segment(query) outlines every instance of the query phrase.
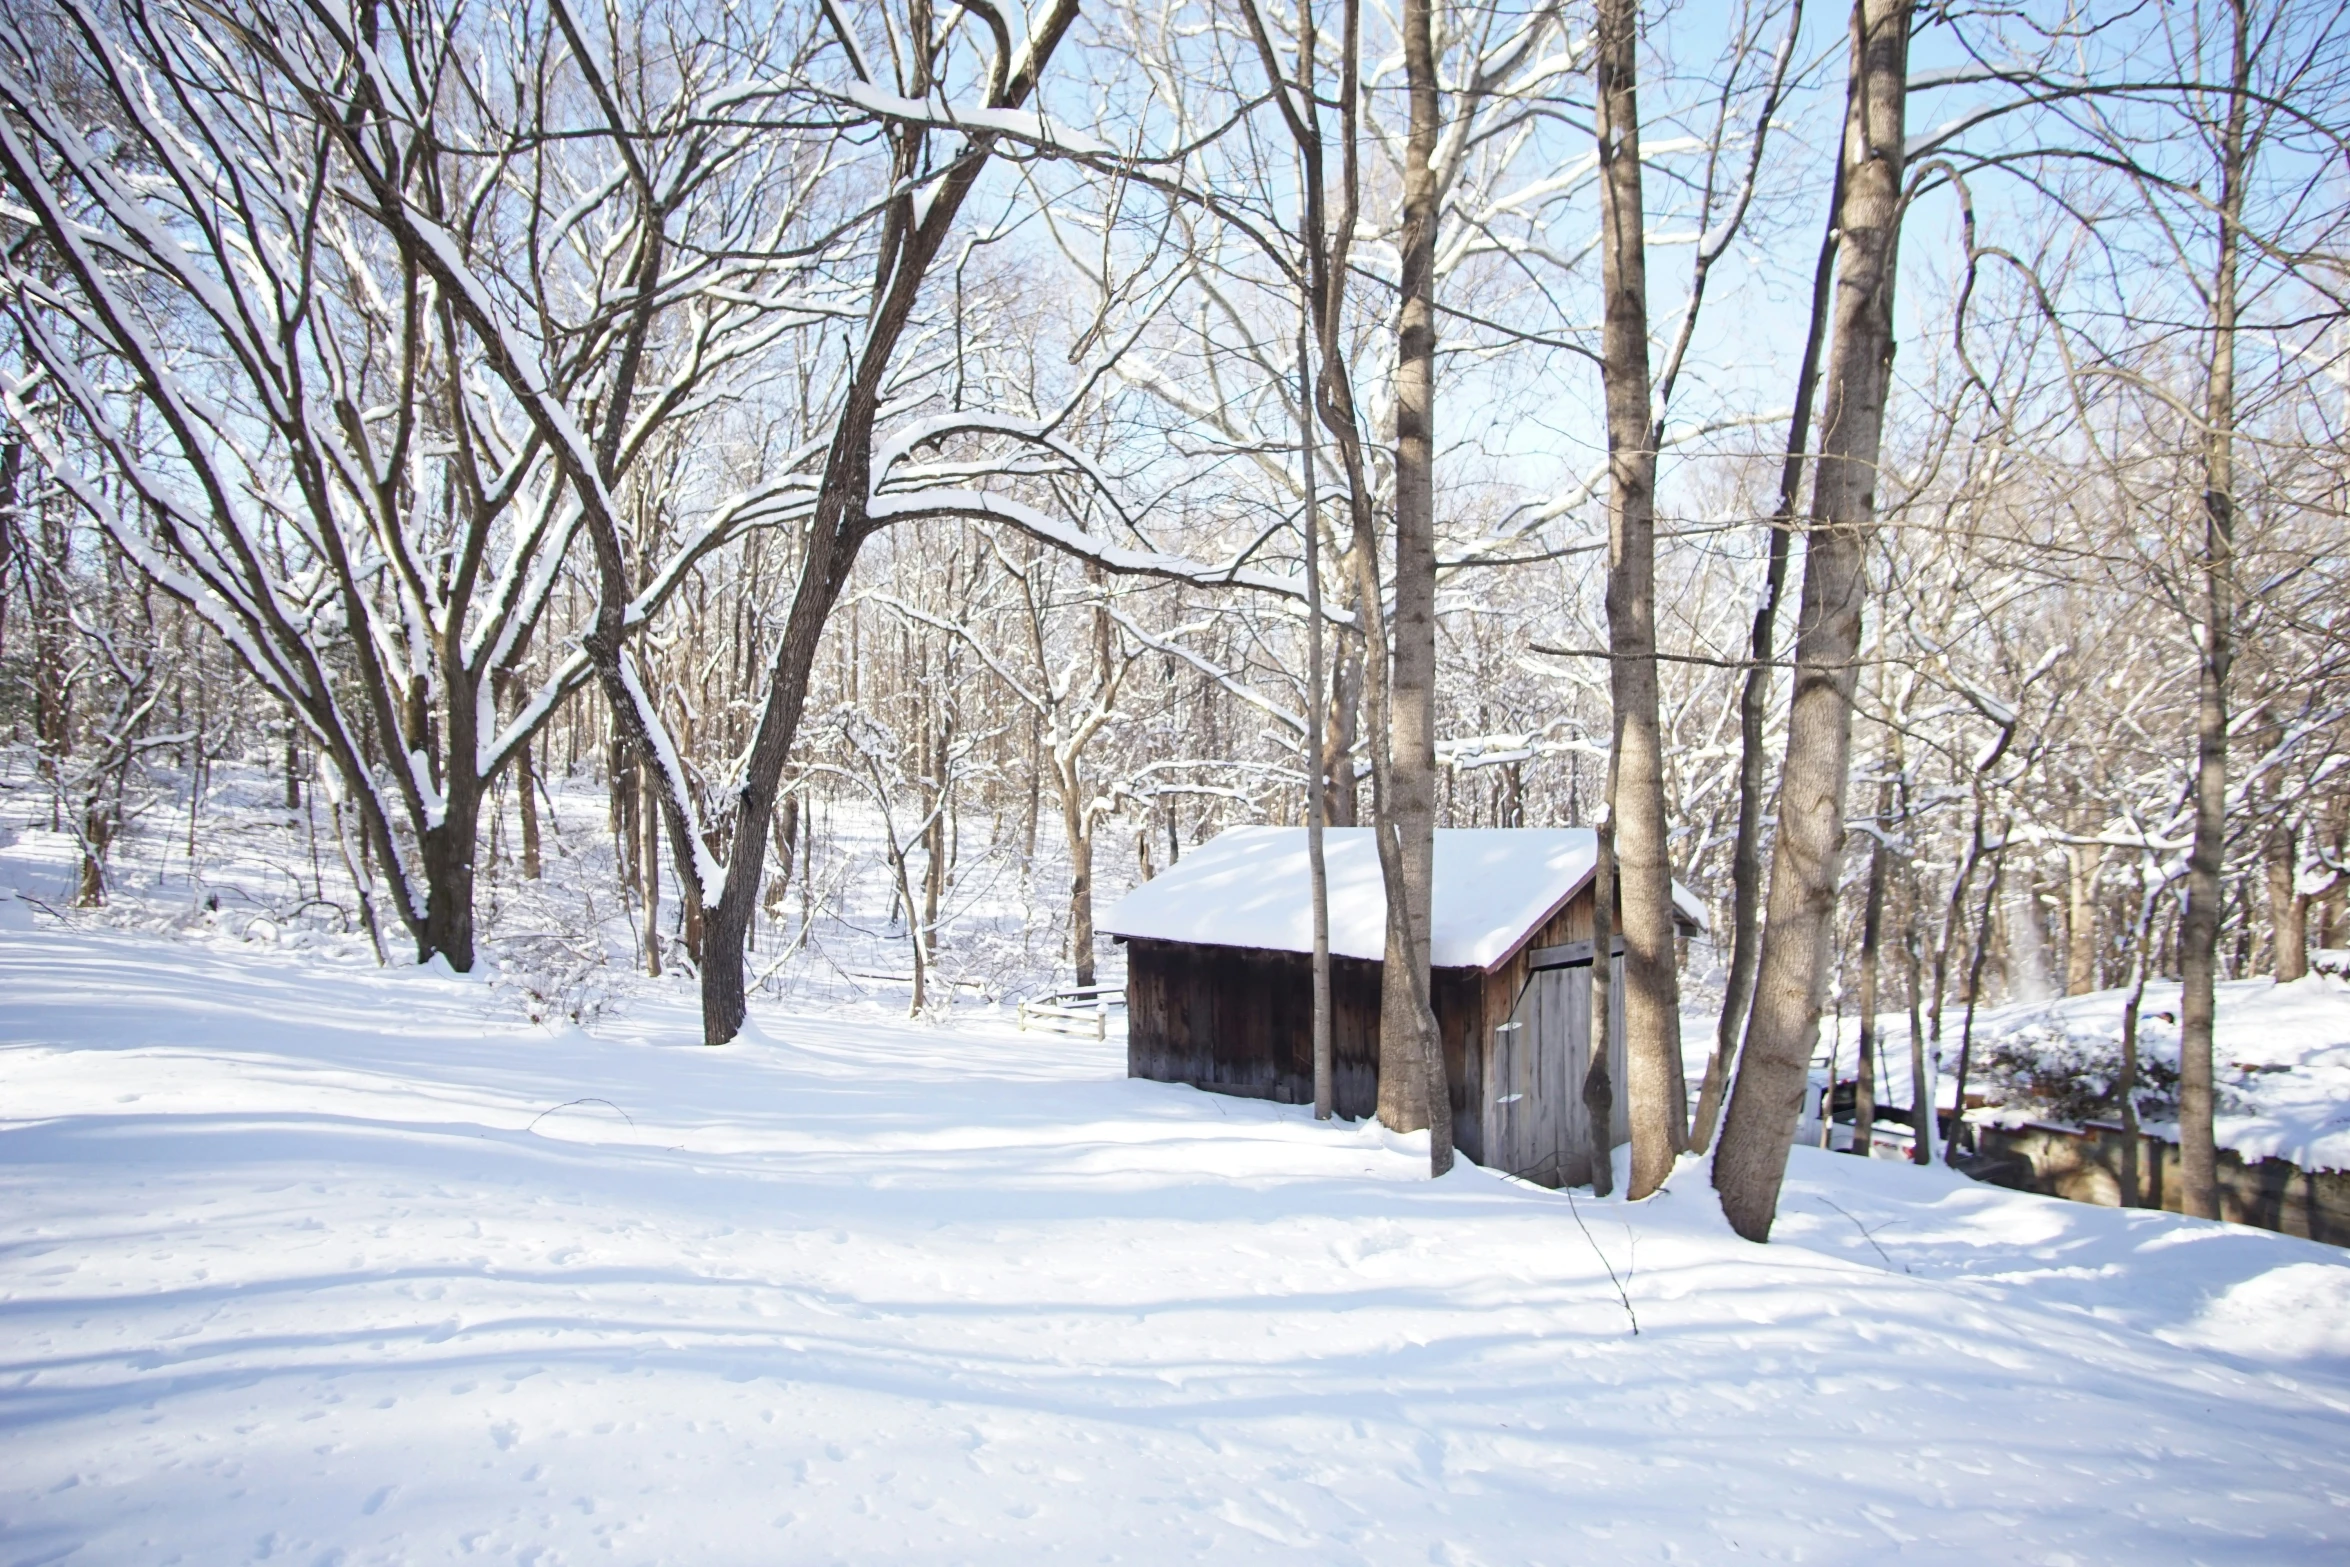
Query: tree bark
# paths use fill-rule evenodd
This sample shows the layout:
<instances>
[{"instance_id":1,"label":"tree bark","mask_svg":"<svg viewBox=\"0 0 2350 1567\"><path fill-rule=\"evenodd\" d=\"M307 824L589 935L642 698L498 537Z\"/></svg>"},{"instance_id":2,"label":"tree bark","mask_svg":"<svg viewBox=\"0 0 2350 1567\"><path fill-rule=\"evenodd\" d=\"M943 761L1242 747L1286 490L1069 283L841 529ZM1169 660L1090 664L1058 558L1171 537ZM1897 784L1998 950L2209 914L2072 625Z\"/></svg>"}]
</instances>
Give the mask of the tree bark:
<instances>
[{"instance_id":1,"label":"tree bark","mask_svg":"<svg viewBox=\"0 0 2350 1567\"><path fill-rule=\"evenodd\" d=\"M1093 903L1093 839L1090 827L1083 820L1083 804L1066 804L1065 821L1071 865L1070 902L1071 944L1076 986L1087 987L1096 983L1094 908Z\"/></svg>"},{"instance_id":2,"label":"tree bark","mask_svg":"<svg viewBox=\"0 0 2350 1567\"><path fill-rule=\"evenodd\" d=\"M1334 1114L1334 1076L1327 874L1324 843L1329 787L1325 741L1325 667L1319 546L1320 522L1315 472L1315 435L1310 341L1312 305L1309 299L1301 313L1298 342L1300 463L1302 484L1303 562L1306 580L1308 663L1305 754L1311 774L1307 789L1307 842L1312 931L1311 982L1311 1043L1315 1119L1330 1120ZM1311 93L1310 52L1300 47L1300 70Z\"/></svg>"},{"instance_id":3,"label":"tree bark","mask_svg":"<svg viewBox=\"0 0 2350 1567\"><path fill-rule=\"evenodd\" d=\"M1403 50L1409 117L1404 166L1396 401L1394 591L1386 733L1388 784L1380 804L1379 832L1397 873L1389 879L1391 901L1400 892L1402 909L1391 909L1383 970L1378 1104L1380 1119L1395 1131L1430 1130L1432 1173L1442 1174L1452 1163L1450 1098L1441 1045L1428 1008L1435 787L1434 735L1435 563L1433 514L1434 247L1439 195L1432 165L1440 122L1431 0L1406 0L1402 10Z\"/></svg>"},{"instance_id":4,"label":"tree bark","mask_svg":"<svg viewBox=\"0 0 2350 1567\"><path fill-rule=\"evenodd\" d=\"M1759 950L1762 879L1761 845L1767 758L1765 727L1773 676L1776 624L1782 599L1809 443L1819 363L1829 321L1844 175L1840 158L1814 273L1807 337L1797 377L1777 500L1769 528L1764 590L1752 623L1748 663L1741 686L1740 711L1741 741L1737 822L1732 851L1732 947L1722 1010L1702 1083L1690 1139L1692 1148L1703 1154L1712 1144L1738 1044L1748 1017Z\"/></svg>"},{"instance_id":5,"label":"tree bark","mask_svg":"<svg viewBox=\"0 0 2350 1567\"><path fill-rule=\"evenodd\" d=\"M1857 1066L1852 1152L1864 1158L1871 1157L1875 1104L1875 1071L1878 1031L1879 973L1888 853L1882 836L1891 806L1891 784L1888 780L1879 787L1859 964L1859 1058Z\"/></svg>"},{"instance_id":6,"label":"tree bark","mask_svg":"<svg viewBox=\"0 0 2350 1567\"><path fill-rule=\"evenodd\" d=\"M2068 848L2068 895L2066 929L2066 994L2082 996L2097 989L2096 886L2103 855L2102 845L2075 845Z\"/></svg>"},{"instance_id":7,"label":"tree bark","mask_svg":"<svg viewBox=\"0 0 2350 1567\"><path fill-rule=\"evenodd\" d=\"M2285 984L2304 978L2308 971L2308 945L2307 916L2310 899L2296 890L2297 840L2290 826L2281 825L2272 831L2266 868L2267 888L2271 923L2274 979Z\"/></svg>"},{"instance_id":8,"label":"tree bark","mask_svg":"<svg viewBox=\"0 0 2350 1567\"><path fill-rule=\"evenodd\" d=\"M2139 1076L2139 1025L2148 969L2148 944L2152 934L2154 906L2161 890L2144 891L2145 865L2141 856L2138 875L2141 888L2140 909L2131 940L2132 979L2123 1014L2120 1076L2116 1091L2124 1136L2120 1172L2120 1206L2137 1207L2143 1203L2140 1128L2136 1095Z\"/></svg>"},{"instance_id":9,"label":"tree bark","mask_svg":"<svg viewBox=\"0 0 2350 1567\"><path fill-rule=\"evenodd\" d=\"M539 880L542 872L540 827L537 798L539 783L533 757L534 742L526 740L516 751L515 777L520 817L521 873L526 880Z\"/></svg>"},{"instance_id":10,"label":"tree bark","mask_svg":"<svg viewBox=\"0 0 2350 1567\"><path fill-rule=\"evenodd\" d=\"M897 903L906 915L912 972L909 1018L920 1018L927 1006L929 956L926 931L919 921L907 861L907 846L898 843L894 826L888 823L885 810L885 830L888 834L889 860L895 878Z\"/></svg>"},{"instance_id":11,"label":"tree bark","mask_svg":"<svg viewBox=\"0 0 2350 1567\"><path fill-rule=\"evenodd\" d=\"M765 883L762 905L770 921L779 923L783 917L782 910L797 867L797 841L800 829L800 803L797 794L781 799L771 826L771 833L776 871Z\"/></svg>"},{"instance_id":12,"label":"tree bark","mask_svg":"<svg viewBox=\"0 0 2350 1567\"><path fill-rule=\"evenodd\" d=\"M1679 1005L1657 672L1654 590L1656 448L1650 374L1637 84L1639 0L1598 0L1595 56L1603 273L1602 373L1609 446L1609 575L1607 589L1613 738L1606 831L1612 836L1625 946L1626 1085L1632 1133L1631 1199L1645 1198L1663 1184L1687 1140L1688 1103L1680 1054Z\"/></svg>"},{"instance_id":13,"label":"tree bark","mask_svg":"<svg viewBox=\"0 0 2350 1567\"><path fill-rule=\"evenodd\" d=\"M14 564L21 521L19 515L19 491L24 444L19 440L0 441L0 585L10 580L10 568ZM6 645L6 617L9 595L0 590L0 662L4 662Z\"/></svg>"},{"instance_id":14,"label":"tree bark","mask_svg":"<svg viewBox=\"0 0 2350 1567\"><path fill-rule=\"evenodd\" d=\"M2213 1046L2218 937L2227 828L2228 682L2233 653L2234 442L2239 223L2243 194L2249 71L2249 17L2245 0L2233 0L2231 93L2221 137L2218 251L2209 295L2213 337L2204 422L2203 638L2197 685L2197 766L2194 790L2194 836L2186 876L2186 908L2181 930L2181 1056L2180 1079L2181 1212L2193 1216L2218 1219Z\"/></svg>"},{"instance_id":15,"label":"tree bark","mask_svg":"<svg viewBox=\"0 0 2350 1567\"><path fill-rule=\"evenodd\" d=\"M1281 90L1281 65L1254 0L1243 0L1242 9L1300 156L1300 233L1299 421L1308 627L1307 758L1311 773L1307 811L1309 875L1313 925L1312 1042L1316 1117L1327 1120L1335 1111L1324 829L1332 817L1349 826L1355 818L1354 730L1363 661L1341 640L1336 675L1326 687L1320 570L1320 505L1316 479L1317 419L1337 440L1353 528L1352 556L1341 565L1357 586L1356 628L1365 647L1384 647L1386 633L1377 597L1375 534L1349 375L1340 345L1347 254L1359 205L1358 123L1360 0L1342 0L1336 98L1326 100L1319 87L1318 32L1310 4L1295 10L1295 96ZM1338 115L1343 185L1338 225L1328 222L1322 109L1326 101ZM1400 881L1385 827L1378 835L1383 875L1392 890ZM1372 684L1384 691L1384 665Z\"/></svg>"},{"instance_id":16,"label":"tree bark","mask_svg":"<svg viewBox=\"0 0 2350 1567\"><path fill-rule=\"evenodd\" d=\"M1982 909L1970 956L1960 1052L1954 1083L1954 1118L1945 1149L1945 1162L1955 1166L1960 1156L1962 1137L1971 1138L1966 1121L1966 1093L1971 1071L1973 1035L1985 966L1992 945L1993 925L2003 880L2004 848L1994 852Z\"/></svg>"},{"instance_id":17,"label":"tree bark","mask_svg":"<svg viewBox=\"0 0 2350 1567\"><path fill-rule=\"evenodd\" d=\"M644 845L640 858L643 936L647 976L658 978L663 972L659 924L661 831L662 813L655 799L648 798L641 813Z\"/></svg>"},{"instance_id":18,"label":"tree bark","mask_svg":"<svg viewBox=\"0 0 2350 1567\"><path fill-rule=\"evenodd\" d=\"M1613 1192L1612 1141L1613 1090L1611 1056L1614 1027L1613 988L1614 981L1615 911L1619 900L1612 820L1603 815L1596 828L1596 850L1593 883L1593 950L1591 986L1590 1059L1581 1089L1590 1146L1589 1157L1594 1194L1603 1197Z\"/></svg>"},{"instance_id":19,"label":"tree bark","mask_svg":"<svg viewBox=\"0 0 2350 1567\"><path fill-rule=\"evenodd\" d=\"M94 790L79 812L80 861L74 905L83 908L99 908L105 904L105 860L113 834L113 823L101 804L98 794Z\"/></svg>"},{"instance_id":20,"label":"tree bark","mask_svg":"<svg viewBox=\"0 0 2350 1567\"><path fill-rule=\"evenodd\" d=\"M1347 258L1360 209L1358 137L1360 6L1346 0L1333 100L1340 122L1341 198L1335 221L1325 223L1318 93L1276 94L1303 156L1306 293L1319 360L1314 407L1336 448L1352 530L1346 560L1360 642L1358 670L1368 707L1375 836L1386 902L1378 1114L1399 1130L1429 1126L1431 1175L1442 1175L1452 1163L1449 1089L1436 1024L1428 1003L1428 911L1433 849L1433 506L1432 473L1434 145L1438 109L1429 0L1412 0L1402 15L1410 121L1405 163L1397 423L1397 619L1414 622L1410 635L1391 632L1379 578L1379 537L1363 436L1344 345ZM1242 6L1271 77L1280 73L1254 6ZM1342 642L1340 734L1352 723L1352 703ZM1342 810L1352 803L1352 770L1342 766L1348 787L1332 796ZM1300 12L1301 37L1312 37L1306 16ZM1408 688L1398 718L1397 686Z\"/></svg>"},{"instance_id":21,"label":"tree bark","mask_svg":"<svg viewBox=\"0 0 2350 1567\"><path fill-rule=\"evenodd\" d=\"M1893 353L1893 296L1904 155L1904 113L1911 0L1857 0L1853 17L1834 325L1796 645L1794 687L1755 1003L1713 1172L1725 1214L1735 1231L1753 1241L1767 1240L1816 1041L1843 842L1843 805L1849 771L1852 698L1861 639L1867 546L1875 530L1875 482Z\"/></svg>"},{"instance_id":22,"label":"tree bark","mask_svg":"<svg viewBox=\"0 0 2350 1567\"><path fill-rule=\"evenodd\" d=\"M1906 746L1899 724L1888 730L1888 745L1894 768L1894 782L1900 803L1905 850L1902 867L1905 986L1909 1028L1912 1144L1911 1161L1919 1166L1932 1164L1935 1124L1933 1112L1934 1095L1926 1035L1921 1016L1923 969L1919 919L1923 901L1917 870L1912 825L1916 811L1906 767Z\"/></svg>"},{"instance_id":23,"label":"tree bark","mask_svg":"<svg viewBox=\"0 0 2350 1567\"><path fill-rule=\"evenodd\" d=\"M1912 1162L1918 1165L1932 1165L1937 1130L1935 1068L1921 1019L1920 1008L1922 969L1916 893L1913 875L1904 938L1907 968L1910 1035Z\"/></svg>"},{"instance_id":24,"label":"tree bark","mask_svg":"<svg viewBox=\"0 0 2350 1567\"><path fill-rule=\"evenodd\" d=\"M1327 794L1326 821L1333 826L1351 827L1360 825L1357 749L1363 683L1363 657L1359 637L1340 635L1335 651L1323 750Z\"/></svg>"},{"instance_id":25,"label":"tree bark","mask_svg":"<svg viewBox=\"0 0 2350 1567\"><path fill-rule=\"evenodd\" d=\"M464 760L446 771L441 818L419 834L426 882L426 916L419 938L419 962L438 952L457 973L471 972L476 957L473 900L482 785L469 761L477 754L477 685L456 660L449 660L444 670L444 712L450 757Z\"/></svg>"}]
</instances>

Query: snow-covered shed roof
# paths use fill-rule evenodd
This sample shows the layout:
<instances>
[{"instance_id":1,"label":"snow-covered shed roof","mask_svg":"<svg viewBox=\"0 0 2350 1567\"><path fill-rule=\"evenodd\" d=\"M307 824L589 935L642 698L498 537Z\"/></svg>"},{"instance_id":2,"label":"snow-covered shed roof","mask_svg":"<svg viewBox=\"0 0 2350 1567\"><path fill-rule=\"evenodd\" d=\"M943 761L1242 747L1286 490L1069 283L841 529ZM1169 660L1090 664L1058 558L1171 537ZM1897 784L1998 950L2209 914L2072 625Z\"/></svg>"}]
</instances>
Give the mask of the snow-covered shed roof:
<instances>
[{"instance_id":1,"label":"snow-covered shed roof","mask_svg":"<svg viewBox=\"0 0 2350 1567\"><path fill-rule=\"evenodd\" d=\"M1311 899L1305 828L1251 826L1234 828L1187 852L1179 863L1124 897L1101 921L1101 929L1116 936L1294 952L1312 950ZM1431 962L1438 967L1490 968L1502 961L1589 881L1596 861L1596 834L1589 828L1438 830L1435 835ZM1329 828L1325 840L1331 952L1338 956L1379 960L1385 951L1385 894L1372 831L1366 828ZM1701 929L1706 926L1702 906L1676 883L1673 897L1680 917Z\"/></svg>"}]
</instances>

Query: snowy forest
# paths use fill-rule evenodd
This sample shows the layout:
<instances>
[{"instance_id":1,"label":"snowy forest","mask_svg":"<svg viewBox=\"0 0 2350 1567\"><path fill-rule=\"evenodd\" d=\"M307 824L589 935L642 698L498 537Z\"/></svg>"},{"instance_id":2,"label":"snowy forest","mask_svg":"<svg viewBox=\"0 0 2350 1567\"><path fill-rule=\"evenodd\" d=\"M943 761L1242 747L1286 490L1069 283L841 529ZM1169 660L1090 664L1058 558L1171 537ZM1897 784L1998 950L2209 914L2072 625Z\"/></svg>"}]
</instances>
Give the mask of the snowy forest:
<instances>
[{"instance_id":1,"label":"snowy forest","mask_svg":"<svg viewBox=\"0 0 2350 1567\"><path fill-rule=\"evenodd\" d=\"M2270 1567L2350 1558L2350 5L2301 0L0 0L0 1557L10 1562L983 1563L2119 1562Z\"/></svg>"},{"instance_id":2,"label":"snowy forest","mask_svg":"<svg viewBox=\"0 0 2350 1567\"><path fill-rule=\"evenodd\" d=\"M735 1038L751 1000L844 983L930 1016L1117 978L1096 908L1236 823L1375 825L1391 899L1380 1118L1398 1131L1426 1125L1428 843L1435 827L1601 825L1621 903L1636 1196L1721 1131L1714 1178L1740 1231L1766 1235L1798 1097L1828 1024L1891 1013L1965 1085L1952 1008L2180 980L2177 1104L2192 1212L2212 1158L2214 984L2299 974L2345 930L2350 758L2350 21L2306 0L2171 0L2149 7L1702 4L1193 0L468 6L443 0L33 0L0 18L0 647L11 797L79 852L74 901L99 910L172 882L178 919L220 915L205 874L238 823L274 823L285 874L241 894L278 930L365 939L381 963L490 967L577 1019L615 968L692 986L708 1043ZM1672 879L1706 902L1710 937L1674 937ZM2082 1088L2093 1109L2134 1113L2127 1081Z\"/></svg>"}]
</instances>

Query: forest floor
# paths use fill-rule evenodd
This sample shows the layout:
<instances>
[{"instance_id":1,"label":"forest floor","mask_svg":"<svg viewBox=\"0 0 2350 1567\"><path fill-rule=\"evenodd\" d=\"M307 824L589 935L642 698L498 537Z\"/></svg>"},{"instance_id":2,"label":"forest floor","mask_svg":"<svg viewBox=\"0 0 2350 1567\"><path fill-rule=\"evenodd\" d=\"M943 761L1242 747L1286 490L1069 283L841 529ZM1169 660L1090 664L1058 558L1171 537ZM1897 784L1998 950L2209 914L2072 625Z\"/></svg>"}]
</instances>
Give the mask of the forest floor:
<instances>
[{"instance_id":1,"label":"forest floor","mask_svg":"<svg viewBox=\"0 0 2350 1567\"><path fill-rule=\"evenodd\" d=\"M637 985L582 1030L483 978L58 918L12 898L0 910L0 1536L8 1562L651 1562L1347 1560L2341 1561L2350 1531L2350 1256L2257 1230L2036 1199L1929 1171L1796 1149L1772 1246L1732 1238L1695 1166L1642 1205L1542 1191L1470 1166L1428 1183L1422 1140L1123 1077L1121 1046L768 1005L752 1039L701 1049L685 985Z\"/></svg>"},{"instance_id":2,"label":"forest floor","mask_svg":"<svg viewBox=\"0 0 2350 1567\"><path fill-rule=\"evenodd\" d=\"M1124 1077L1123 1044L1017 1034L1000 998L1053 982L1053 935L1025 906L1053 875L975 839L939 1019L904 1022L903 930L856 820L827 821L814 898L768 928L754 1035L716 1052L698 1047L690 979L646 980L592 790L558 790L543 883L491 857L479 974L374 964L327 821L259 776L226 775L197 822L162 805L118 846L107 908L67 908L75 855L29 787L0 795L0 1562L651 1562L1346 1560L1473 1563L1666 1560L2341 1561L2350 1528L2350 1254L2244 1228L2060 1203L1901 1165L1795 1150L1772 1246L1731 1237L1696 1166L1643 1205L1540 1190L1470 1166L1428 1183L1424 1140Z\"/></svg>"}]
</instances>

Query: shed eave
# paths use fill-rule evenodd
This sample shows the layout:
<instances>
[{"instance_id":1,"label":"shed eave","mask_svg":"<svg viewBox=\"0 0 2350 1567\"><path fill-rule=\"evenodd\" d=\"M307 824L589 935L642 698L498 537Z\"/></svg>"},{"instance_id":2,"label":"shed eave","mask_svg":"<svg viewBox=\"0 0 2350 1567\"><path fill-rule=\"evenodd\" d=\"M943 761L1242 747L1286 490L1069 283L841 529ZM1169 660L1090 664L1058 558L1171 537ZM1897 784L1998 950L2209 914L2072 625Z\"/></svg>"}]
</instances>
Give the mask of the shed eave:
<instances>
[{"instance_id":1,"label":"shed eave","mask_svg":"<svg viewBox=\"0 0 2350 1567\"><path fill-rule=\"evenodd\" d=\"M1531 942L1536 935L1570 904L1590 887L1596 874L1596 866L1571 885L1536 919L1520 930L1501 953L1481 968L1482 973L1490 975L1498 972L1516 958Z\"/></svg>"}]
</instances>

